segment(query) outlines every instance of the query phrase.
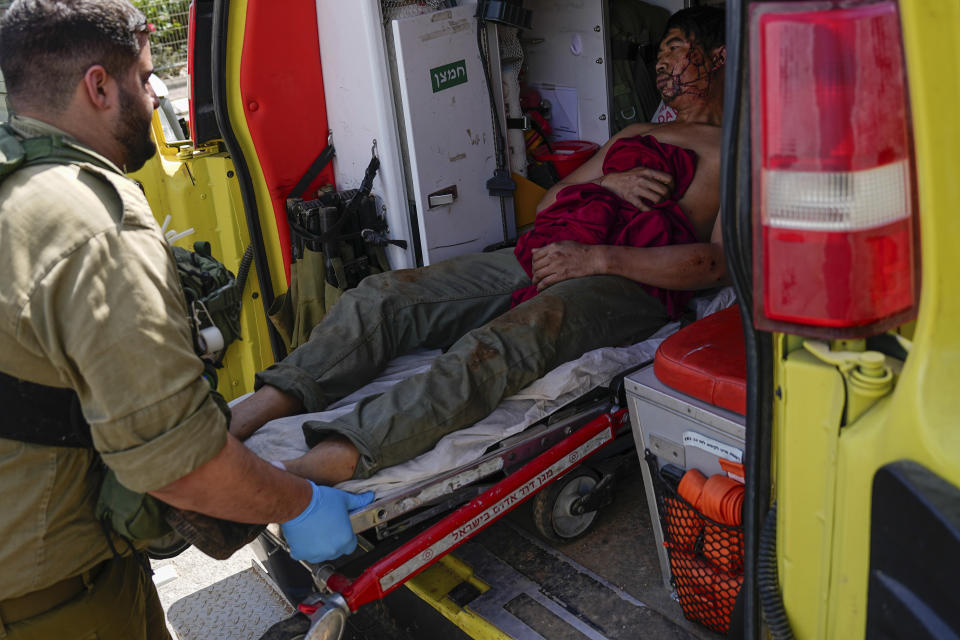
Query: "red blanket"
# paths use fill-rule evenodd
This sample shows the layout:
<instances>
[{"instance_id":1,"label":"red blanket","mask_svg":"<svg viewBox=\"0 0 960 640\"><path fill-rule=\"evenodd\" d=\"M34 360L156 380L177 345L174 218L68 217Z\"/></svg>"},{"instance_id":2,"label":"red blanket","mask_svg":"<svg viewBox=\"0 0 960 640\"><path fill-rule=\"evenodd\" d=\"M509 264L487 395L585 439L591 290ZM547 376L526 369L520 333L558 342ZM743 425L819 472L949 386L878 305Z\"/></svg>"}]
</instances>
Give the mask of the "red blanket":
<instances>
[{"instance_id":1,"label":"red blanket","mask_svg":"<svg viewBox=\"0 0 960 640\"><path fill-rule=\"evenodd\" d=\"M621 172L641 166L669 173L674 177L675 185L671 200L654 205L647 211L642 211L600 186L590 183L569 186L560 191L552 205L537 214L533 229L519 239L514 253L527 274L532 277L532 250L555 242L568 240L591 245L601 244L640 247L650 247L697 242L696 232L677 203L692 182L696 168L696 155L693 151L660 142L650 135L618 140L611 146L604 161L602 170L604 174ZM666 290L644 284L646 291L664 303L671 318L677 317L692 296L691 292ZM537 295L536 287L532 285L514 292L512 302L513 306Z\"/></svg>"}]
</instances>

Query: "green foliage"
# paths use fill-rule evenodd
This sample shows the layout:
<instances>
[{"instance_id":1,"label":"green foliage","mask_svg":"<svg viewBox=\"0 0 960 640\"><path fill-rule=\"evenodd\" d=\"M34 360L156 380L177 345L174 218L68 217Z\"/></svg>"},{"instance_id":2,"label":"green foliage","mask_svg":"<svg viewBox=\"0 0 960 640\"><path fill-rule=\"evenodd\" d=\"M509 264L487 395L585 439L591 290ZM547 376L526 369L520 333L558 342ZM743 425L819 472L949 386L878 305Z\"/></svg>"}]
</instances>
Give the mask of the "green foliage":
<instances>
[{"instance_id":1,"label":"green foliage","mask_svg":"<svg viewBox=\"0 0 960 640\"><path fill-rule=\"evenodd\" d=\"M133 0L133 4L145 14L148 23L152 24L155 30L151 37L151 48L155 70L165 70L176 76L185 67L187 58L187 26L189 11L189 0Z\"/></svg>"}]
</instances>

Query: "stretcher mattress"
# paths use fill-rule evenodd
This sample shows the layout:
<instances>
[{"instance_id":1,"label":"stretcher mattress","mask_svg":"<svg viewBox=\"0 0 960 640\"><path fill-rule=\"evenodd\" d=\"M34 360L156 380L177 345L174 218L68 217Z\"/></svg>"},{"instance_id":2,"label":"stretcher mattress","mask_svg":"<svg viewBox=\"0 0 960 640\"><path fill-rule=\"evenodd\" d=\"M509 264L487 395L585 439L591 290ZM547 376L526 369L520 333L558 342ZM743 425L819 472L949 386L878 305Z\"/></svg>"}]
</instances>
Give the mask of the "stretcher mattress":
<instances>
[{"instance_id":1,"label":"stretcher mattress","mask_svg":"<svg viewBox=\"0 0 960 640\"><path fill-rule=\"evenodd\" d=\"M571 402L592 389L607 385L618 374L633 366L652 359L661 342L680 328L680 322L671 322L646 340L629 346L603 348L587 352L579 358L559 366L516 394L505 399L489 416L470 427L448 434L431 450L404 463L381 470L370 478L351 480L337 486L342 489L355 492L373 490L379 497L414 483L466 464L480 457L492 445L523 430ZM246 441L247 447L266 460L286 460L298 457L308 451L301 425L308 420L330 421L349 412L360 398L383 392L404 378L426 370L440 350L421 350L394 359L375 380L321 412L296 415L271 421ZM730 306L736 300L732 288L727 287L712 295L695 298L691 303L698 319Z\"/></svg>"}]
</instances>

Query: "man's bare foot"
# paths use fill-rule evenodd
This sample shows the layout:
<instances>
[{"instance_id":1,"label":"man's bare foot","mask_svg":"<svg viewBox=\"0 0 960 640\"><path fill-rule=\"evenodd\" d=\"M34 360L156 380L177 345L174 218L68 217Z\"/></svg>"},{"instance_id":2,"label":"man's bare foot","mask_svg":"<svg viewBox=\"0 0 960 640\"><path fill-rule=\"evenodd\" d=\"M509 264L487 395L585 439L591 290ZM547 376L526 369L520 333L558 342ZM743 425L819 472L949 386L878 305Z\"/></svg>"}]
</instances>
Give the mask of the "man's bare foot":
<instances>
[{"instance_id":1,"label":"man's bare foot","mask_svg":"<svg viewBox=\"0 0 960 640\"><path fill-rule=\"evenodd\" d=\"M333 485L353 478L356 467L359 460L359 452L353 443L348 439L342 436L331 436L324 440L301 457L290 460L282 461L287 471L322 485Z\"/></svg>"},{"instance_id":2,"label":"man's bare foot","mask_svg":"<svg viewBox=\"0 0 960 640\"><path fill-rule=\"evenodd\" d=\"M253 394L232 407L231 412L232 416L229 428L230 433L239 439L244 440L248 438L265 423L277 418L292 415L303 412L303 405L299 398L281 391L275 387L269 385L265 385Z\"/></svg>"}]
</instances>

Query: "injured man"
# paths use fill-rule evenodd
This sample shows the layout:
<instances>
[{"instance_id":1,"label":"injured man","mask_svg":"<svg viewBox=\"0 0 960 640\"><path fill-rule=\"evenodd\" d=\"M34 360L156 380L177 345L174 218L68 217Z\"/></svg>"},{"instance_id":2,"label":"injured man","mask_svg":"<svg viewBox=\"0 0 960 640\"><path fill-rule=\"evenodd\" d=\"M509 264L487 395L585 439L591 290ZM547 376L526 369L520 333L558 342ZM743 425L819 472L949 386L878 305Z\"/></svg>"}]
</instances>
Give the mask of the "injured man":
<instances>
[{"instance_id":1,"label":"injured man","mask_svg":"<svg viewBox=\"0 0 960 640\"><path fill-rule=\"evenodd\" d=\"M502 401L560 365L594 349L629 344L647 338L682 312L693 290L717 287L726 281L719 226L722 94L725 57L723 10L705 7L680 11L671 17L656 60L657 85L664 101L678 113L675 123L632 125L611 138L595 156L548 191L539 206L534 229L521 238L516 249L466 255L423 268L394 271L368 277L342 297L304 343L283 360L257 375L256 392L233 407L230 433L245 440L271 419L321 411L374 379L390 360L418 348L444 349L427 370L402 380L383 393L361 399L350 412L327 422L306 422L303 431L310 449L301 457L273 462L326 486L365 476L410 459L432 448L442 437L485 418Z\"/></svg>"}]
</instances>

